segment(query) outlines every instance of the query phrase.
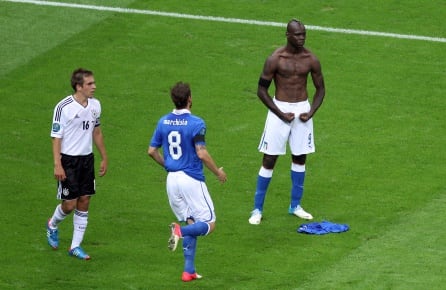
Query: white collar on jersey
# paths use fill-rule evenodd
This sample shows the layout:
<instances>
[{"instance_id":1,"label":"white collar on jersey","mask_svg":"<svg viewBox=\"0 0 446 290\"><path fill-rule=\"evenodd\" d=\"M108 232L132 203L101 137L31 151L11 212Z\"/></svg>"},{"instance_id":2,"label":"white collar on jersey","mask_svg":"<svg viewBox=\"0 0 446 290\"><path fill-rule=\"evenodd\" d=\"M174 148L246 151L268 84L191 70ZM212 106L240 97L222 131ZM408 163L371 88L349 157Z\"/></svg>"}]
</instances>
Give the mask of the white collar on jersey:
<instances>
[{"instance_id":1,"label":"white collar on jersey","mask_svg":"<svg viewBox=\"0 0 446 290\"><path fill-rule=\"evenodd\" d=\"M173 114L179 115L189 113L189 114L191 113L190 110L186 109L174 109L173 112Z\"/></svg>"}]
</instances>

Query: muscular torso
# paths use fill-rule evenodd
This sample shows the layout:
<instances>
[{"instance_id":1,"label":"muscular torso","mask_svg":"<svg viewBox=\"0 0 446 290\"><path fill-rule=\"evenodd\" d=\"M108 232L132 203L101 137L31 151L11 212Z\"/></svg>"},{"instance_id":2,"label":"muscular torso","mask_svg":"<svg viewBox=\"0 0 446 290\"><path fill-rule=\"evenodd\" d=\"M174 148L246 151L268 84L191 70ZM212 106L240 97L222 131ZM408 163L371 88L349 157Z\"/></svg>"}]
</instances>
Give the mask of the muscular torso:
<instances>
[{"instance_id":1,"label":"muscular torso","mask_svg":"<svg viewBox=\"0 0 446 290\"><path fill-rule=\"evenodd\" d=\"M311 71L311 67L313 59L312 53L305 49L298 53L291 53L286 51L285 48L281 48L276 50L271 57L275 67L273 79L274 79L276 89L275 94L275 98L278 100L288 102L298 102L308 100L307 83L308 76Z\"/></svg>"}]
</instances>

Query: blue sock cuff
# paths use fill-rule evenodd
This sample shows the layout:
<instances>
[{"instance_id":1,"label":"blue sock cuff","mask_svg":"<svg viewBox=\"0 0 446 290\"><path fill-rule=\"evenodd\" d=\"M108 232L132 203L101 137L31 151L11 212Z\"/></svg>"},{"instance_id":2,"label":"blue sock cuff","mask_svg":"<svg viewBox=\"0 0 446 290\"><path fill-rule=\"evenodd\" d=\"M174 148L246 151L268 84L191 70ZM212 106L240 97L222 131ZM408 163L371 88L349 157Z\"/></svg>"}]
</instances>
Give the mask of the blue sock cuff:
<instances>
[{"instance_id":1,"label":"blue sock cuff","mask_svg":"<svg viewBox=\"0 0 446 290\"><path fill-rule=\"evenodd\" d=\"M181 227L181 230L183 237L186 236L191 236L193 237L207 235L209 231L210 227L208 223L202 222L194 222L196 223L185 226Z\"/></svg>"}]
</instances>

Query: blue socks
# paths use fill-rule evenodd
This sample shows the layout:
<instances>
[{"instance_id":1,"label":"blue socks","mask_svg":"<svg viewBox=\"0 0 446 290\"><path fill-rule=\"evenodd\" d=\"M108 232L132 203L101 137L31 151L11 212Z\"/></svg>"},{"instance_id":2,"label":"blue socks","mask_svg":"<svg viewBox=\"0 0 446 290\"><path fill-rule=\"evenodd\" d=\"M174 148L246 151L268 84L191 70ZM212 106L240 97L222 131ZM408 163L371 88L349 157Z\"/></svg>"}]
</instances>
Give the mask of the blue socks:
<instances>
[{"instance_id":1,"label":"blue socks","mask_svg":"<svg viewBox=\"0 0 446 290\"><path fill-rule=\"evenodd\" d=\"M255 193L254 204L254 208L263 211L263 207L267 189L269 185L271 178L265 178L261 176L258 176L257 184L257 188Z\"/></svg>"},{"instance_id":2,"label":"blue socks","mask_svg":"<svg viewBox=\"0 0 446 290\"><path fill-rule=\"evenodd\" d=\"M301 165L292 163L291 168L291 179L292 183L291 194L291 200L290 207L293 208L297 207L300 204L303 194L305 175L305 165ZM272 177L273 170L268 170L261 166L257 180L257 186L254 199L254 209L258 209L263 212L263 207L267 190Z\"/></svg>"},{"instance_id":3,"label":"blue socks","mask_svg":"<svg viewBox=\"0 0 446 290\"><path fill-rule=\"evenodd\" d=\"M291 173L292 186L291 193L291 203L289 207L294 208L300 204L303 194L304 185L305 173L305 165L302 165L292 164Z\"/></svg>"},{"instance_id":4,"label":"blue socks","mask_svg":"<svg viewBox=\"0 0 446 290\"><path fill-rule=\"evenodd\" d=\"M208 234L210 227L206 222L197 222L185 226L181 226L181 233L183 237L183 242L184 268L184 272L191 274L195 274L195 256L196 250L197 236L202 236Z\"/></svg>"},{"instance_id":5,"label":"blue socks","mask_svg":"<svg viewBox=\"0 0 446 290\"><path fill-rule=\"evenodd\" d=\"M192 236L183 236L183 252L185 260L184 265L184 271L191 274L195 273L195 257L197 238Z\"/></svg>"},{"instance_id":6,"label":"blue socks","mask_svg":"<svg viewBox=\"0 0 446 290\"><path fill-rule=\"evenodd\" d=\"M257 185L254 200L254 209L258 209L263 212L263 207L267 190L272 177L273 170L269 170L264 168L265 167L261 167L259 173L257 180Z\"/></svg>"}]
</instances>

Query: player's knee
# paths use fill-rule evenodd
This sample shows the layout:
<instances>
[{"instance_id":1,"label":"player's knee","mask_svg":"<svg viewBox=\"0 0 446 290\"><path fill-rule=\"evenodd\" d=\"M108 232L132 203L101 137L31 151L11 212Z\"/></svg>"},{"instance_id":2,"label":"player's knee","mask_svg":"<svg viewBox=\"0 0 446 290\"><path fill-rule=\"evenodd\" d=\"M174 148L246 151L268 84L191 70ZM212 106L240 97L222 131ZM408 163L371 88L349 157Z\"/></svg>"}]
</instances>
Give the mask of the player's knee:
<instances>
[{"instance_id":1,"label":"player's knee","mask_svg":"<svg viewBox=\"0 0 446 290\"><path fill-rule=\"evenodd\" d=\"M208 234L212 233L215 229L215 222L210 222L209 224L208 222L209 228Z\"/></svg>"},{"instance_id":2,"label":"player's knee","mask_svg":"<svg viewBox=\"0 0 446 290\"><path fill-rule=\"evenodd\" d=\"M262 166L266 169L272 170L274 168L277 158L277 156L268 155L264 155L263 162Z\"/></svg>"},{"instance_id":3,"label":"player's knee","mask_svg":"<svg viewBox=\"0 0 446 290\"><path fill-rule=\"evenodd\" d=\"M306 159L306 155L293 155L292 158L292 162L299 165L305 165Z\"/></svg>"},{"instance_id":4,"label":"player's knee","mask_svg":"<svg viewBox=\"0 0 446 290\"><path fill-rule=\"evenodd\" d=\"M88 211L90 198L89 196L82 196L77 200L76 209L77 209L81 211Z\"/></svg>"},{"instance_id":5,"label":"player's knee","mask_svg":"<svg viewBox=\"0 0 446 290\"><path fill-rule=\"evenodd\" d=\"M76 203L71 201L63 201L62 204L61 208L64 214L68 215L69 214L76 208Z\"/></svg>"}]
</instances>

